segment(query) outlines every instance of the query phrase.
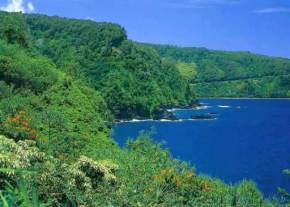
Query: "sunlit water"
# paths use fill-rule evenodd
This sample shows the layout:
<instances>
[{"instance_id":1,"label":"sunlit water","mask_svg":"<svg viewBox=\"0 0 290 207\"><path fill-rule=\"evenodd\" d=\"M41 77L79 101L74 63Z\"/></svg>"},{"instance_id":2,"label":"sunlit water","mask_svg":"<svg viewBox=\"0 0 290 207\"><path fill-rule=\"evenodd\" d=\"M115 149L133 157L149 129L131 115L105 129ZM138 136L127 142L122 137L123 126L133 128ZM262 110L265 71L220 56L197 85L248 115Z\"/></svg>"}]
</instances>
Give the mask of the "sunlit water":
<instances>
[{"instance_id":1,"label":"sunlit water","mask_svg":"<svg viewBox=\"0 0 290 207\"><path fill-rule=\"evenodd\" d=\"M277 187L283 187L290 190L290 178L282 174L283 169L290 168L290 100L249 100L204 99L200 100L205 106L195 110L185 110L175 111L176 115L181 118L189 118L195 114L218 113L217 119L211 120L202 120L175 122L154 122L150 121L144 122L123 123L117 124L114 128L114 138L118 141L120 145L124 145L128 137L135 138L141 130L150 130L153 126L156 132L154 139L158 141L165 141L173 156L188 161L196 167L198 172L220 178L228 183L235 183L243 179L250 179L256 182L258 186L266 196L271 196L277 192Z\"/></svg>"}]
</instances>

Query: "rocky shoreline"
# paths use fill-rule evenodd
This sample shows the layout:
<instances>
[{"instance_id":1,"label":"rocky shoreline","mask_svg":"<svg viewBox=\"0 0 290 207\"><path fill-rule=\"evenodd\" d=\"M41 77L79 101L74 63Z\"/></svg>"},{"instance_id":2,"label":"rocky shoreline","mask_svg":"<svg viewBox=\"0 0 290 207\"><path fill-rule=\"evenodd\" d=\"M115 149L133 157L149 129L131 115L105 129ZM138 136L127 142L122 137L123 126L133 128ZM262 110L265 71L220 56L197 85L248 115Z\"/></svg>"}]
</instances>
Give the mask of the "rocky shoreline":
<instances>
[{"instance_id":1,"label":"rocky shoreline","mask_svg":"<svg viewBox=\"0 0 290 207\"><path fill-rule=\"evenodd\" d=\"M174 113L175 111L180 110L192 110L205 109L208 107L201 104L197 104L193 106L185 106L170 108L162 109L153 116L153 118L147 119L149 118L139 117L135 117L132 119L120 119L115 121L115 123L137 122L156 121L166 122L177 121L197 120L212 120L217 118L217 113L210 113L193 115L189 118L185 119L181 119L177 117Z\"/></svg>"}]
</instances>

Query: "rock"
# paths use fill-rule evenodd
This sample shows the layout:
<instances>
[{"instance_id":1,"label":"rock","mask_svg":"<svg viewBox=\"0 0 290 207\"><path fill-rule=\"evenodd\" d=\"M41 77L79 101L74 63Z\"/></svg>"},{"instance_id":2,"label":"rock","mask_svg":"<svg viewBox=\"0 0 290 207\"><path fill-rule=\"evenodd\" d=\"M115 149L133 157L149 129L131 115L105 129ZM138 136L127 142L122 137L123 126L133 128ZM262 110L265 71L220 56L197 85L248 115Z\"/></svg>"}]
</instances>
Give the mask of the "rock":
<instances>
[{"instance_id":1,"label":"rock","mask_svg":"<svg viewBox=\"0 0 290 207\"><path fill-rule=\"evenodd\" d=\"M217 114L209 113L207 114L203 114L195 115L191 116L192 119L203 120L213 119L217 118Z\"/></svg>"},{"instance_id":2,"label":"rock","mask_svg":"<svg viewBox=\"0 0 290 207\"><path fill-rule=\"evenodd\" d=\"M163 119L170 120L178 120L178 119L173 113L168 111L164 109L161 110L156 113L155 114L153 118L155 120L159 120Z\"/></svg>"}]
</instances>

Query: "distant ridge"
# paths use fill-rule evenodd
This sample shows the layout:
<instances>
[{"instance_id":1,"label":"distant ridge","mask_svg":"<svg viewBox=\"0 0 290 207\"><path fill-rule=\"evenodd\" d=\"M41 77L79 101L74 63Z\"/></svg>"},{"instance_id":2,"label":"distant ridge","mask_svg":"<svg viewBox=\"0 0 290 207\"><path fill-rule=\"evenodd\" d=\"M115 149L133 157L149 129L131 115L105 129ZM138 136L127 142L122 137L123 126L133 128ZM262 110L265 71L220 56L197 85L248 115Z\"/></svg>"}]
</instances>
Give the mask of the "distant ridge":
<instances>
[{"instance_id":1,"label":"distant ridge","mask_svg":"<svg viewBox=\"0 0 290 207\"><path fill-rule=\"evenodd\" d=\"M176 64L176 65L185 78L191 83L194 90L198 96L205 97L263 97L265 98L290 97L290 60L286 58L275 57L271 57L264 55L254 54L250 52L242 51L237 52L227 51L212 50L204 48L186 47L182 47L167 45L159 45L140 43L141 44L154 48L161 57Z\"/></svg>"}]
</instances>

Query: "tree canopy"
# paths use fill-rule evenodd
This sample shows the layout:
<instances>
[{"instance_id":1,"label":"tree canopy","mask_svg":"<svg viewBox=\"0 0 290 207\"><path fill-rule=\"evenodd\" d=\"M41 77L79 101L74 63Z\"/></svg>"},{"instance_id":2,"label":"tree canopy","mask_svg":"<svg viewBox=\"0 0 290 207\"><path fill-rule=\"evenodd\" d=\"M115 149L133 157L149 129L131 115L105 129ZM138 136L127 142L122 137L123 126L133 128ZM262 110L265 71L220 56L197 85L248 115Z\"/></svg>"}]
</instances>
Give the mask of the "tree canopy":
<instances>
[{"instance_id":1,"label":"tree canopy","mask_svg":"<svg viewBox=\"0 0 290 207\"><path fill-rule=\"evenodd\" d=\"M155 49L162 58L175 64L176 64L182 73L190 82L197 96L204 97L282 97L289 97L290 87L290 59L279 58L253 54L249 52L231 52L211 50L203 48L183 48L174 46L142 44Z\"/></svg>"},{"instance_id":2,"label":"tree canopy","mask_svg":"<svg viewBox=\"0 0 290 207\"><path fill-rule=\"evenodd\" d=\"M196 170L188 164L173 158L161 144L153 142L148 133L141 133L136 141L129 140L125 148L120 148L111 137L111 125L115 118L153 117L166 107L193 105L195 98L188 84L192 81L190 75L196 75L195 68L189 71L187 65L179 64L176 69L175 64L162 60L155 50L135 43L127 39L124 29L117 25L109 23L99 23L38 15L0 12L0 177L0 206L10 207L15 206L27 207L54 206L201 206L265 207L286 206L278 201L269 201L264 198L253 182L247 181L232 185L226 184L220 180L196 174ZM283 190L283 195L288 196L287 192Z\"/></svg>"}]
</instances>

